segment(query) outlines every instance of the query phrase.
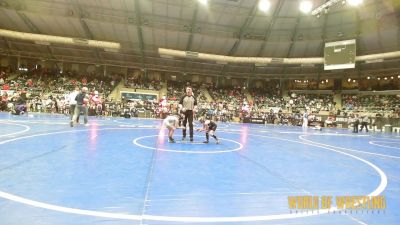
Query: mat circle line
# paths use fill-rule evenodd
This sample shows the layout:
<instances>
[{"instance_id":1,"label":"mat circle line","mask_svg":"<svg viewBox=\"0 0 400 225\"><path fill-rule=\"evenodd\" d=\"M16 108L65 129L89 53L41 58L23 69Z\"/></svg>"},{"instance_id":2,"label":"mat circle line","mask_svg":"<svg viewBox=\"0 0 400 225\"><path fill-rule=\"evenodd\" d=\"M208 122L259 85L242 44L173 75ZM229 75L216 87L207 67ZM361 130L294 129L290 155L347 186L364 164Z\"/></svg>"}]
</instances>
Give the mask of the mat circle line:
<instances>
[{"instance_id":1,"label":"mat circle line","mask_svg":"<svg viewBox=\"0 0 400 225\"><path fill-rule=\"evenodd\" d=\"M14 132L9 134L0 135L0 137L4 137L9 136L20 134L27 132L30 130L30 126L24 125L23 124L11 123L3 121L0 121L0 123L10 125L14 125L22 127L25 127L25 129L21 131Z\"/></svg>"},{"instance_id":2,"label":"mat circle line","mask_svg":"<svg viewBox=\"0 0 400 225\"><path fill-rule=\"evenodd\" d=\"M262 221L266 221L307 217L325 214L338 209L334 207L328 209L320 210L318 214L311 214L307 212L294 214L279 214L259 216L247 216L225 217L207 217L173 216L141 215L114 213L73 208L60 206L46 203L32 200L4 192L0 190L0 197L6 199L32 206L66 213L90 216L138 221L143 220L173 222L196 222L200 223L215 222L241 222ZM367 196L376 196L383 192L387 185L387 176L379 167L368 161L357 156L327 147L319 146L314 144L287 139L262 135L248 134L250 136L255 136L268 138L302 144L313 146L325 149L349 156L358 160L368 165L378 172L381 179L379 186ZM16 138L1 142L0 145L6 143L22 139L40 136L44 136L53 134L91 131L88 129L84 130L62 131L59 132L45 133ZM125 129L123 128L107 128L103 129L95 129L98 130L102 130ZM144 128L136 128L140 130Z\"/></svg>"},{"instance_id":3,"label":"mat circle line","mask_svg":"<svg viewBox=\"0 0 400 225\"><path fill-rule=\"evenodd\" d=\"M239 147L234 149L222 150L218 150L198 151L194 151L180 150L166 149L162 148L150 147L139 143L138 144L139 140L150 137L156 137L160 135L148 135L150 136L145 136L139 137L133 140L133 144L134 144L140 147L148 149L153 150L168 152L178 153L195 154L215 154L231 152L240 151L243 147L244 146L240 143L239 142L228 139L222 138L218 138L221 140L232 142L239 145ZM184 144L190 144L190 142L186 143ZM174 144L178 144L180 143L176 143Z\"/></svg>"}]
</instances>

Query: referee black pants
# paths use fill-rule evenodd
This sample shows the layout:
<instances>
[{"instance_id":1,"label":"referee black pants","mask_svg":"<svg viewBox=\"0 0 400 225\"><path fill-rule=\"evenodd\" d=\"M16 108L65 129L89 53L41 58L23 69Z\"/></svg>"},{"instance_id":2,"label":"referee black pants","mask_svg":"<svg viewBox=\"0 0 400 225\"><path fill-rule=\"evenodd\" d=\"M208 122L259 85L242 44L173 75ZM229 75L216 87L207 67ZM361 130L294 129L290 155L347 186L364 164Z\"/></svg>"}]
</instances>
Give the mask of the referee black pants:
<instances>
[{"instance_id":1,"label":"referee black pants","mask_svg":"<svg viewBox=\"0 0 400 225\"><path fill-rule=\"evenodd\" d=\"M354 125L353 129L353 133L358 133L358 130L359 122L355 122Z\"/></svg>"},{"instance_id":2,"label":"referee black pants","mask_svg":"<svg viewBox=\"0 0 400 225\"><path fill-rule=\"evenodd\" d=\"M189 126L190 138L193 138L193 111L191 110L186 110L184 113L183 126L184 127L186 128L187 122L189 122ZM186 129L181 130L183 131L183 137L186 137Z\"/></svg>"},{"instance_id":3,"label":"referee black pants","mask_svg":"<svg viewBox=\"0 0 400 225\"><path fill-rule=\"evenodd\" d=\"M360 131L362 131L364 127L366 128L366 132L368 132L368 122L361 122L361 127Z\"/></svg>"}]
</instances>

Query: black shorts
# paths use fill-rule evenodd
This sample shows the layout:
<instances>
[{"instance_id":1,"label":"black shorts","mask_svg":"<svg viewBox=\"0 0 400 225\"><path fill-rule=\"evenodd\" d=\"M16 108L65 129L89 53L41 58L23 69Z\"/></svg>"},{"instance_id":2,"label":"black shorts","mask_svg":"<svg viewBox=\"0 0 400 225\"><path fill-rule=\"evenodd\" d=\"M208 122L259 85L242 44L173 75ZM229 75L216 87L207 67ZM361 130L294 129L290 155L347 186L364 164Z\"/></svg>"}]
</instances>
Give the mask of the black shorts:
<instances>
[{"instance_id":1,"label":"black shorts","mask_svg":"<svg viewBox=\"0 0 400 225\"><path fill-rule=\"evenodd\" d=\"M210 129L208 130L211 130L216 131L217 127L218 126L212 126L208 128Z\"/></svg>"}]
</instances>

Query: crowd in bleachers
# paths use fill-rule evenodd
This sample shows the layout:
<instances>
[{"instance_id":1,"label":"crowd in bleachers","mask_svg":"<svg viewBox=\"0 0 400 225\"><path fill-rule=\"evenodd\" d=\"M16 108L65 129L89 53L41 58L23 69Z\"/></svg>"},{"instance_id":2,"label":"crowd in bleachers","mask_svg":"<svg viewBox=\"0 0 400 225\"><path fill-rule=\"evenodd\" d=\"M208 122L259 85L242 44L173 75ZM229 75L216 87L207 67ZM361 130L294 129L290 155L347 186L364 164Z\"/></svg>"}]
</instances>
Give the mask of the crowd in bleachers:
<instances>
[{"instance_id":1,"label":"crowd in bleachers","mask_svg":"<svg viewBox=\"0 0 400 225\"><path fill-rule=\"evenodd\" d=\"M343 111L351 111L362 112L379 113L386 112L387 115L393 117L398 117L400 114L400 96L392 95L364 95L360 96L354 95L342 95L342 105Z\"/></svg>"},{"instance_id":2,"label":"crowd in bleachers","mask_svg":"<svg viewBox=\"0 0 400 225\"><path fill-rule=\"evenodd\" d=\"M211 85L206 85L208 91L212 98L210 102L204 101L199 104L199 115L204 115L218 121L228 121L235 117L243 121L248 118L263 118L269 123L274 123L298 125L301 123L303 113L306 111L311 115L310 118L314 118L318 114L323 113L326 115L337 115L336 103L333 98L333 94L299 94L291 93L286 97L279 96L275 90L270 91L266 91L262 89L255 89L247 90L243 87L238 86L218 88ZM361 103L370 107L380 107L383 111L391 108L395 108L399 109L399 97L394 96L386 97L377 97L370 96L366 97L361 97ZM175 101L178 97L184 94L185 86L189 86L189 83L172 83L168 86L169 100ZM194 96L198 96L200 88L195 84L191 84L196 92ZM351 108L356 114L360 108ZM252 98L252 100L246 97L246 91ZM176 103L173 108L176 109ZM353 115L352 111L349 115Z\"/></svg>"},{"instance_id":3,"label":"crowd in bleachers","mask_svg":"<svg viewBox=\"0 0 400 225\"><path fill-rule=\"evenodd\" d=\"M2 91L0 110L8 110L24 103L28 111L37 112L68 113L68 94L77 86L87 86L91 95L97 93L103 101L103 116L117 116L128 112L132 116L147 112L148 116L158 118L177 111L179 100L185 93L185 88L190 85L198 102L198 115L203 115L218 121L229 121L234 118L238 118L243 121L249 118L262 118L271 123L277 123L298 125L302 115L306 111L310 114L318 114L322 112L329 114L336 114L336 102L334 102L332 94L300 94L290 93L283 98L280 94L279 85L273 85L262 88L252 88L248 90L242 86L218 87L211 84L191 83L184 81L167 81L167 95L159 100L139 100L133 101L108 99L107 97L120 80L121 76L107 76L95 74L80 74L69 72L60 73L59 71L39 70L35 70L16 75L4 72L0 72L0 83ZM342 112L348 113L359 112L368 112L383 113L389 111L393 117L399 116L400 97L393 95L367 95L363 96L353 95L342 95ZM158 80L140 80L128 77L125 83L127 87L140 89L159 90L163 84ZM205 94L211 95L208 99Z\"/></svg>"},{"instance_id":4,"label":"crowd in bleachers","mask_svg":"<svg viewBox=\"0 0 400 225\"><path fill-rule=\"evenodd\" d=\"M8 74L8 79L3 71L2 73L2 100L0 106L0 110L4 111L9 110L15 112L15 107L18 103L17 100L24 103L25 107L24 111L40 112L63 113L68 113L68 102L67 95L77 86L85 86L89 88L91 94L93 95L97 94L100 98L105 99L110 94L114 87L118 84L120 77L116 75L108 77L96 74L81 75L73 72L65 72L46 70L34 70L20 74Z\"/></svg>"},{"instance_id":5,"label":"crowd in bleachers","mask_svg":"<svg viewBox=\"0 0 400 225\"><path fill-rule=\"evenodd\" d=\"M209 85L207 89L209 93L212 98L212 102L205 104L201 105L200 110L204 113L209 117L214 116L216 120L220 120L225 121L232 119L234 117L239 117L241 112L249 110L249 103L245 94L245 90L242 86L221 87L217 87L213 85Z\"/></svg>"},{"instance_id":6,"label":"crowd in bleachers","mask_svg":"<svg viewBox=\"0 0 400 225\"><path fill-rule=\"evenodd\" d=\"M162 82L160 82L160 80L155 79L141 78L143 77L128 76L125 80L125 87L135 89L155 90L160 90L162 87Z\"/></svg>"}]
</instances>

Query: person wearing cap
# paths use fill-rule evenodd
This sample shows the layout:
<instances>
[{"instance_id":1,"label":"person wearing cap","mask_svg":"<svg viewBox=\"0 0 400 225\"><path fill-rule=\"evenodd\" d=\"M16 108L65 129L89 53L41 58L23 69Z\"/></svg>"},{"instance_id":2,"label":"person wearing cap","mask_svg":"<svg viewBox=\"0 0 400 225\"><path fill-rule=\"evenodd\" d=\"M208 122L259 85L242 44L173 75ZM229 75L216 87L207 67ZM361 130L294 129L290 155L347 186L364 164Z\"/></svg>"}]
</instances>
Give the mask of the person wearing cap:
<instances>
[{"instance_id":1,"label":"person wearing cap","mask_svg":"<svg viewBox=\"0 0 400 225\"><path fill-rule=\"evenodd\" d=\"M80 93L76 96L75 101L76 99L76 105L73 118L72 119L70 122L70 126L73 127L74 123L74 121L76 121L81 112L83 112L84 118L84 124L86 125L88 121L88 112L87 105L89 101L87 93L88 89L87 87L83 87Z\"/></svg>"}]
</instances>

